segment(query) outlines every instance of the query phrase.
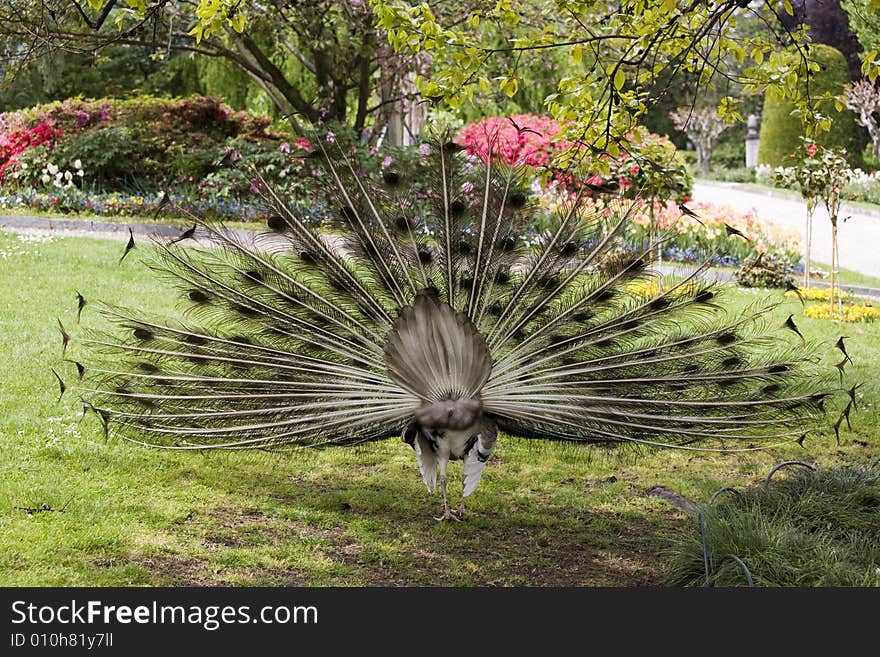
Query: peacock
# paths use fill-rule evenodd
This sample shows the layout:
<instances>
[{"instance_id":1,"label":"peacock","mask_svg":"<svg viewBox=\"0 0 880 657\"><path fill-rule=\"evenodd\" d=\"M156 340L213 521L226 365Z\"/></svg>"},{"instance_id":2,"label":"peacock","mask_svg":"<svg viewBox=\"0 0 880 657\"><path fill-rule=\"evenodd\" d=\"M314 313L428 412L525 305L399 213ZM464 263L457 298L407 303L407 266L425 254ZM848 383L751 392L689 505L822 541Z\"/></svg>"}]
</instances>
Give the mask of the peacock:
<instances>
[{"instance_id":1,"label":"peacock","mask_svg":"<svg viewBox=\"0 0 880 657\"><path fill-rule=\"evenodd\" d=\"M825 392L817 391L811 348L791 326L771 320L772 304L759 303L737 314L725 311L722 286L704 276L712 258L690 273L661 281L653 265L662 234L635 249L622 243L636 204L589 203L590 185L574 185L550 214L534 200L529 172L491 156L473 157L451 139L439 137L422 147L428 180L415 194L412 171L387 169L376 175L363 174L348 151L324 139L315 139L316 182L321 186L323 223L316 224L299 199L288 198L259 176L254 190L271 214L266 231L251 238L203 220L176 239L159 243L151 266L177 288L185 310L176 321L161 321L115 306L103 306L112 328L85 334L86 363L77 363L83 407L96 413L108 429L142 445L183 450L309 448L357 445L398 436L413 452L427 491L440 490L443 508L438 520L462 519L466 499L478 485L500 435L583 444L602 443L697 450L749 449L799 438L824 416ZM447 488L450 461L462 461L461 502L453 510ZM192 245L194 235L210 241L209 246Z\"/></svg>"}]
</instances>

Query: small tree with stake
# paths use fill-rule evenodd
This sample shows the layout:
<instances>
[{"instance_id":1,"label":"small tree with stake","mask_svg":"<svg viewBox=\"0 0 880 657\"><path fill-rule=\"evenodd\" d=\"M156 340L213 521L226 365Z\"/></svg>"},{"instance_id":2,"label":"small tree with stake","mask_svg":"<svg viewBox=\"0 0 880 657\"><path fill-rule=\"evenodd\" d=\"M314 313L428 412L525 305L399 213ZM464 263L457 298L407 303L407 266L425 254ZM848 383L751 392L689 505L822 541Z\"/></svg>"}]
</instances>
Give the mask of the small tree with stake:
<instances>
[{"instance_id":1,"label":"small tree with stake","mask_svg":"<svg viewBox=\"0 0 880 657\"><path fill-rule=\"evenodd\" d=\"M843 152L822 147L806 139L802 158L792 167L777 171L778 181L787 184L797 184L803 197L807 200L807 240L806 283L809 284L809 257L811 245L811 229L812 213L820 199L823 203L831 221L832 235L830 310L832 316L842 316L842 303L839 291L838 275L839 263L838 236L838 221L843 189L853 176Z\"/></svg>"},{"instance_id":2,"label":"small tree with stake","mask_svg":"<svg viewBox=\"0 0 880 657\"><path fill-rule=\"evenodd\" d=\"M777 185L784 188L796 187L805 201L807 210L805 232L805 255L804 288L809 290L810 284L812 237L812 221L814 212L826 184L823 160L819 154L819 146L809 138L801 137L804 143L802 149L788 156L794 162L793 166L777 168L775 174Z\"/></svg>"},{"instance_id":3,"label":"small tree with stake","mask_svg":"<svg viewBox=\"0 0 880 657\"><path fill-rule=\"evenodd\" d=\"M838 218L841 202L841 196L844 186L851 180L853 173L842 153L828 149L823 148L820 156L821 166L817 172L822 178L825 184L820 189L820 197L823 201L832 225L831 283L830 305L832 314L834 314L835 301L837 308L837 316L842 316L842 303L839 291L838 275L839 261L838 238Z\"/></svg>"}]
</instances>

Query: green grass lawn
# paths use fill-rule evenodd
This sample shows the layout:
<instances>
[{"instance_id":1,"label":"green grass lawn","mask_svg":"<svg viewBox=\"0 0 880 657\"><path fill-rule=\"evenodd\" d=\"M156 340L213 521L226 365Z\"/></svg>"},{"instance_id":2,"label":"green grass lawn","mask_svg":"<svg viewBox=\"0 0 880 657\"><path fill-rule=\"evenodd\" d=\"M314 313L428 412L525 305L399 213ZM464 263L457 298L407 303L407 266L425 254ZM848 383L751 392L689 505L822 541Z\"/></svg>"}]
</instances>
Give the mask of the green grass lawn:
<instances>
[{"instance_id":1,"label":"green grass lawn","mask_svg":"<svg viewBox=\"0 0 880 657\"><path fill-rule=\"evenodd\" d=\"M16 217L35 217L48 220L54 219L59 220L79 221L85 224L92 222L105 222L119 224L169 225L184 228L191 226L193 222L192 218L186 215L174 216L163 214L155 218L151 215L147 215L134 217L117 215L73 214L67 214L28 208L5 208L0 211L0 223L3 216ZM258 231L266 229L265 223L254 221L238 221L234 222L228 222L231 227L240 229Z\"/></svg>"},{"instance_id":2,"label":"green grass lawn","mask_svg":"<svg viewBox=\"0 0 880 657\"><path fill-rule=\"evenodd\" d=\"M797 300L788 301L769 319L780 324L792 312L807 339L820 339L828 346L815 355L830 369L839 355L832 345L843 334L855 363L848 370L849 382L864 381L860 409L838 446L831 430L807 439L805 449L794 445L738 454L632 450L576 449L502 437L477 491L469 500L470 517L463 523L436 523L441 499L426 494L411 450L397 439L360 448L288 453L181 453L150 450L103 437L99 423L90 413L82 422L80 402L69 391L60 402L51 366L73 383L76 369L63 361L56 316L70 329L76 328L76 290L88 297L165 314L175 313L176 299L138 258L150 250L143 244L119 267L120 242L60 237L47 241L0 232L0 556L0 585L375 585L651 585L667 581L667 553L673 541L696 531L696 519L647 491L660 485L701 503L723 484L744 488L762 479L773 465L787 458L809 459L821 466L873 462L880 454L876 433L880 324L842 326L803 317ZM730 289L727 308L739 307L779 292ZM29 513L17 507L39 507L43 504L64 511ZM84 309L83 322L95 325L94 302ZM830 405L839 412L846 397L842 394Z\"/></svg>"},{"instance_id":3,"label":"green grass lawn","mask_svg":"<svg viewBox=\"0 0 880 657\"><path fill-rule=\"evenodd\" d=\"M840 267L839 271L841 284L848 285L870 287L880 289L880 278ZM821 269L829 273L830 269L830 264L815 262L811 264L811 270ZM826 277L825 279L821 279L825 284L830 284L830 278ZM800 278L796 278L795 283L800 285L802 281Z\"/></svg>"}]
</instances>

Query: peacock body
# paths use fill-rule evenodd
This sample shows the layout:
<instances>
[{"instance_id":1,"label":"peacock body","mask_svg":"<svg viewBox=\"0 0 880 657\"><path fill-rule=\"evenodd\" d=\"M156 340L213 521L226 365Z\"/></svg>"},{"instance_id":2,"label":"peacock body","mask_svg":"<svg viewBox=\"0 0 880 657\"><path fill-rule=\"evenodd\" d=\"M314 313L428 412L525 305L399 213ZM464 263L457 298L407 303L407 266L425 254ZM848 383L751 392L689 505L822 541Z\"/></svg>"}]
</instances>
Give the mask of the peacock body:
<instances>
[{"instance_id":1,"label":"peacock body","mask_svg":"<svg viewBox=\"0 0 880 657\"><path fill-rule=\"evenodd\" d=\"M463 460L463 500L476 488L500 431L523 438L717 449L792 439L822 415L823 395L803 387L808 352L794 334L788 341L764 320L770 306L734 315L724 312L716 285L700 276L706 265L671 285L656 286L652 266L655 243L635 252L619 248L630 215L625 206L597 214L578 192L550 218L550 228L529 244L523 238L539 210L529 199L528 181L521 170L465 155L454 144L437 142L432 147L428 193L417 199L407 183L407 172L387 172L378 180L360 175L343 150L323 144L321 171L329 224L321 228L266 184L260 194L273 211L268 232L252 242L209 223L198 230L214 242L214 248L188 248L182 239L159 245L155 268L168 275L187 306L181 321L160 322L117 308L105 308L117 329L86 337L90 355L82 392L85 403L125 437L144 444L179 449L271 449L359 444L398 435L414 449L422 478L430 492L440 480L445 518L453 518L446 496L448 461Z\"/></svg>"}]
</instances>

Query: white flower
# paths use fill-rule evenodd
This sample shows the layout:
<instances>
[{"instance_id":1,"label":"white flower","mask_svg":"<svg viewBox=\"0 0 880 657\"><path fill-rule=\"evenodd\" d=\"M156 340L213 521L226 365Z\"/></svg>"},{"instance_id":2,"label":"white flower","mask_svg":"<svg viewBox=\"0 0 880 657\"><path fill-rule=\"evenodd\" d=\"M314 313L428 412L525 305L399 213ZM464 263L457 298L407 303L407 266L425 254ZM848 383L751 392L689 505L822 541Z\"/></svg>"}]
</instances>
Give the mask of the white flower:
<instances>
[{"instance_id":1,"label":"white flower","mask_svg":"<svg viewBox=\"0 0 880 657\"><path fill-rule=\"evenodd\" d=\"M76 169L81 170L82 168L82 164L80 159L76 159L73 164Z\"/></svg>"},{"instance_id":2,"label":"white flower","mask_svg":"<svg viewBox=\"0 0 880 657\"><path fill-rule=\"evenodd\" d=\"M68 181L71 181L73 176L71 172L68 170L67 169L64 173L64 179Z\"/></svg>"},{"instance_id":3,"label":"white flower","mask_svg":"<svg viewBox=\"0 0 880 657\"><path fill-rule=\"evenodd\" d=\"M59 167L54 164L50 163L47 166L47 170L49 174L54 175L58 172L58 168Z\"/></svg>"},{"instance_id":4,"label":"white flower","mask_svg":"<svg viewBox=\"0 0 880 657\"><path fill-rule=\"evenodd\" d=\"M51 178L48 174L44 173L41 177L41 179L44 184L48 184L50 182Z\"/></svg>"},{"instance_id":5,"label":"white flower","mask_svg":"<svg viewBox=\"0 0 880 657\"><path fill-rule=\"evenodd\" d=\"M20 169L23 170L23 171L28 169L28 167L27 163L23 162L21 163L20 164Z\"/></svg>"},{"instance_id":6,"label":"white flower","mask_svg":"<svg viewBox=\"0 0 880 657\"><path fill-rule=\"evenodd\" d=\"M81 177L85 174L84 173L82 169L78 169L80 170L77 170L76 174Z\"/></svg>"}]
</instances>

